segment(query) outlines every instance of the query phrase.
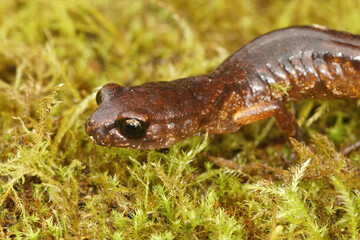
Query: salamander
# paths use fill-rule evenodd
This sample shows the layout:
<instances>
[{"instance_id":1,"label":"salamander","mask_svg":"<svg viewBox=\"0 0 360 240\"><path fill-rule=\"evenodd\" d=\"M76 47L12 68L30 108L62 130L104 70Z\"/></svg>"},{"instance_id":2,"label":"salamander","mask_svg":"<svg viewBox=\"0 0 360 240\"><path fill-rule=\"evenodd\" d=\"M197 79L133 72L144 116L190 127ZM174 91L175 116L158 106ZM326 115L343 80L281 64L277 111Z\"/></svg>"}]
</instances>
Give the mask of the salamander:
<instances>
[{"instance_id":1,"label":"salamander","mask_svg":"<svg viewBox=\"0 0 360 240\"><path fill-rule=\"evenodd\" d=\"M114 83L110 83L102 87L97 94L96 99L98 107L86 122L86 131L95 143L100 145L139 149L157 149L166 148L181 140L208 132L217 134L237 131L244 125L274 116L286 136L301 139L301 131L294 116L286 109L286 103L308 98L330 99L335 98L347 99L360 98L360 36L316 26L298 26L273 31L257 38L237 51L212 72L207 75L201 75L165 82L153 82L131 87L124 87Z\"/></svg>"}]
</instances>

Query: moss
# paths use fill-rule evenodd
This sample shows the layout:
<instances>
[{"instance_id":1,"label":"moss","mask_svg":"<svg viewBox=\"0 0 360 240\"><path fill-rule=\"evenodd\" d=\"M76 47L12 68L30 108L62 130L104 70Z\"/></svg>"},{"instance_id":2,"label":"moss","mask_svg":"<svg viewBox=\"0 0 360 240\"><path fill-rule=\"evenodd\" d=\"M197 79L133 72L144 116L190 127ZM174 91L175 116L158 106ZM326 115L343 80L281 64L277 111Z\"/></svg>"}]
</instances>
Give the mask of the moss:
<instances>
[{"instance_id":1,"label":"moss","mask_svg":"<svg viewBox=\"0 0 360 240\"><path fill-rule=\"evenodd\" d=\"M95 108L95 93L99 86L112 81L127 86L151 81L168 80L209 72L218 65L230 54L255 37L271 30L292 25L319 24L360 34L358 9L359 1L261 0L141 1L80 0L76 1L8 0L0 3L0 238L9 239L262 239L357 239L359 230L360 189L359 182L359 153L355 152L346 158L338 151L359 140L359 102L340 100L307 100L288 106L296 111L299 124L304 128L308 147L295 141L287 142L273 118L243 127L238 133L197 137L175 144L167 155L156 151L141 151L95 146L84 132L84 121ZM209 159L224 161L231 160L236 169L218 168ZM288 91L282 86L273 86L280 91Z\"/></svg>"}]
</instances>

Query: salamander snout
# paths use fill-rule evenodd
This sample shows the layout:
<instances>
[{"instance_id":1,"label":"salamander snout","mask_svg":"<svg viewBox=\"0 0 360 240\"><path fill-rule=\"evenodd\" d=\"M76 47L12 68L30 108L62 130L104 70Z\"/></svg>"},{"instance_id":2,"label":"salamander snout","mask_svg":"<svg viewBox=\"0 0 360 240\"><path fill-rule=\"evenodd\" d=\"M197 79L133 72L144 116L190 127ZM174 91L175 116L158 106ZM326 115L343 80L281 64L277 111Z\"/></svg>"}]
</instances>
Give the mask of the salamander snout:
<instances>
[{"instance_id":1,"label":"salamander snout","mask_svg":"<svg viewBox=\"0 0 360 240\"><path fill-rule=\"evenodd\" d=\"M85 128L86 132L90 137L93 142L99 145L106 146L107 144L102 140L106 137L107 133L106 129L103 127L96 127L93 120L90 118L86 121Z\"/></svg>"}]
</instances>

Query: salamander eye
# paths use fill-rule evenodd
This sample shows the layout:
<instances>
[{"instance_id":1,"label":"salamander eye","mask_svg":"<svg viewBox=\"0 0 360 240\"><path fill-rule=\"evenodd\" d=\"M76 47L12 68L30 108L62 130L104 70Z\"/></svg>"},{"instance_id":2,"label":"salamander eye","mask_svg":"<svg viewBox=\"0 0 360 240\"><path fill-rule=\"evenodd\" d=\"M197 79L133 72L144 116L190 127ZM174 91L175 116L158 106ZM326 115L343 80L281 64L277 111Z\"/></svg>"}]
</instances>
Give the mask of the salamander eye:
<instances>
[{"instance_id":1,"label":"salamander eye","mask_svg":"<svg viewBox=\"0 0 360 240\"><path fill-rule=\"evenodd\" d=\"M120 123L119 129L122 134L128 138L137 139L144 137L148 128L149 127L147 123L137 119L133 118L128 118L130 119L123 119Z\"/></svg>"},{"instance_id":2,"label":"salamander eye","mask_svg":"<svg viewBox=\"0 0 360 240\"><path fill-rule=\"evenodd\" d=\"M101 90L99 90L96 95L96 102L98 106L102 103L102 97Z\"/></svg>"}]
</instances>

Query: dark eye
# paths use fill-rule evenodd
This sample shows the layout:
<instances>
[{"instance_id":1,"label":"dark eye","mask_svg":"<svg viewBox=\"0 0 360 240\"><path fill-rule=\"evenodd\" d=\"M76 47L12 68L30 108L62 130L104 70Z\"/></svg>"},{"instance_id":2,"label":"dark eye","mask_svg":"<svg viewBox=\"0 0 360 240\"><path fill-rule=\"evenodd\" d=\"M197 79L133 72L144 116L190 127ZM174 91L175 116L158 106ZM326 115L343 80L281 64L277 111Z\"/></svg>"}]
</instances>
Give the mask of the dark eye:
<instances>
[{"instance_id":1,"label":"dark eye","mask_svg":"<svg viewBox=\"0 0 360 240\"><path fill-rule=\"evenodd\" d=\"M146 131L148 127L148 124L140 120L133 118L129 119L125 119L120 122L120 132L125 136L129 138L138 139L143 137L146 135Z\"/></svg>"},{"instance_id":2,"label":"dark eye","mask_svg":"<svg viewBox=\"0 0 360 240\"><path fill-rule=\"evenodd\" d=\"M102 97L101 90L99 90L96 95L96 102L98 106L102 103Z\"/></svg>"}]
</instances>

